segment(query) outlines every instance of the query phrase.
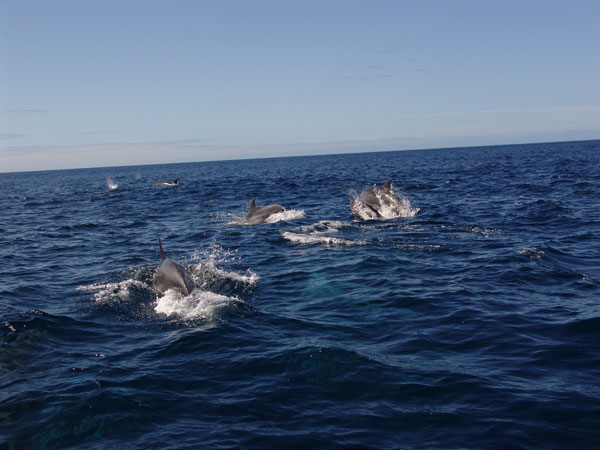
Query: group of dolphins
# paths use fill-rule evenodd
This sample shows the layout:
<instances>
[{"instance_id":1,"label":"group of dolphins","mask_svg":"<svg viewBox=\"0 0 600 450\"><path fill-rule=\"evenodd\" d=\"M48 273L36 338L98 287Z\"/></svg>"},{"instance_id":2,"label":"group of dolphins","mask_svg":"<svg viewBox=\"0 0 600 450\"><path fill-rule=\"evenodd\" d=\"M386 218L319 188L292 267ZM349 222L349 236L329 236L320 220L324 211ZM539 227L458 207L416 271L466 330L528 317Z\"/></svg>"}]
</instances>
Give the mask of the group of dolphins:
<instances>
[{"instance_id":1,"label":"group of dolphins","mask_svg":"<svg viewBox=\"0 0 600 450\"><path fill-rule=\"evenodd\" d=\"M393 211L402 207L402 202L392 190L392 179L390 178L381 186L374 185L362 192L358 198L353 200L352 209L355 215L355 202L360 202L362 207L363 215L370 219L386 218L385 211ZM174 290L186 296L195 289L192 281L184 268L167 257L163 249L161 241L159 237L159 247L162 261L153 277L153 286L158 292L163 293L170 289ZM273 204L260 207L256 207L255 198L250 201L250 210L244 222L251 225L263 224L271 215L285 211L285 208L277 204ZM163 185L175 185L179 180L175 180L174 184L160 184Z\"/></svg>"}]
</instances>

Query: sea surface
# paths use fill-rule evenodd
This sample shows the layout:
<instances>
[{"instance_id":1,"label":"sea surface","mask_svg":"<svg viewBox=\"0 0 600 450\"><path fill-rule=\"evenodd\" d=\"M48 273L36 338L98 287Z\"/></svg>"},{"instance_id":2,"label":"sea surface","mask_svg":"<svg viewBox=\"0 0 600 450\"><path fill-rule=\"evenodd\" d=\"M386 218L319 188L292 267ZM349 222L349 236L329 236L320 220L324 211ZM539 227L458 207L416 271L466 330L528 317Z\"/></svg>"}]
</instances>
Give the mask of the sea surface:
<instances>
[{"instance_id":1,"label":"sea surface","mask_svg":"<svg viewBox=\"0 0 600 450\"><path fill-rule=\"evenodd\" d=\"M600 438L600 141L281 158L146 166L0 174L0 449L170 449L313 449L370 448L384 449L599 448ZM383 220L361 220L351 215L350 203L364 190L389 179L407 209L401 215ZM196 287L188 297L171 290L161 294L152 287L152 276L160 264L159 237L169 258L185 267ZM252 197L258 205L277 203L287 209L266 224L250 226L244 223ZM155 182L181 179L176 186L156 187Z\"/></svg>"}]
</instances>

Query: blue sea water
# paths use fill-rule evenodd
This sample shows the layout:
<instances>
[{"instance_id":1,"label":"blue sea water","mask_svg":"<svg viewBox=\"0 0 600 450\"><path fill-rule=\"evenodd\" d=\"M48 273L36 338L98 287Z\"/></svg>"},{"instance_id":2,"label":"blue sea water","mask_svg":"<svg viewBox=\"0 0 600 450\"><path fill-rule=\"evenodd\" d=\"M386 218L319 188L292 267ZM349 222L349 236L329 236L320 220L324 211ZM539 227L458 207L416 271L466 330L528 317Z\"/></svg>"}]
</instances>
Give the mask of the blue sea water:
<instances>
[{"instance_id":1,"label":"blue sea water","mask_svg":"<svg viewBox=\"0 0 600 450\"><path fill-rule=\"evenodd\" d=\"M597 448L600 438L600 141L285 158L5 174L0 176L0 449L117 448L390 448L478 449L489 448ZM391 178L395 191L407 201L407 215L389 220L354 220L349 204L362 190ZM197 287L188 298L171 291L161 295L152 288L152 275L160 263L158 236L170 258L185 266ZM242 221L254 196L259 204L279 203L288 210L272 223L247 227ZM178 186L158 188L154 182L182 178Z\"/></svg>"}]
</instances>

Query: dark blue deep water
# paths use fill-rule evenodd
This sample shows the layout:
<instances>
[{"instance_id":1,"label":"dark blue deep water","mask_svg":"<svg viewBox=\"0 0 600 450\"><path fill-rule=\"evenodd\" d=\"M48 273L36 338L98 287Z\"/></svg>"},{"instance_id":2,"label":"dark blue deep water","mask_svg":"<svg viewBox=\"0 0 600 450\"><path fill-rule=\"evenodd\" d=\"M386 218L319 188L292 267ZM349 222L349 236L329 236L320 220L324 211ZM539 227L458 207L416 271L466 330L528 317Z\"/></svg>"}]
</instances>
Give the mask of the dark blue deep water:
<instances>
[{"instance_id":1,"label":"dark blue deep water","mask_svg":"<svg viewBox=\"0 0 600 450\"><path fill-rule=\"evenodd\" d=\"M486 448L596 448L600 440L600 141L288 158L6 174L0 176L0 449L117 448L296 448L300 449L385 448L481 449ZM390 220L355 221L350 214L350 200L364 189L389 178L417 214ZM197 287L188 298L169 290L164 296L152 289L152 275L160 263L159 236L169 257L186 267ZM253 227L241 224L253 196L259 204L278 203L290 210L283 220ZM182 178L176 187L156 188L154 182ZM119 187L107 189L107 178Z\"/></svg>"}]
</instances>

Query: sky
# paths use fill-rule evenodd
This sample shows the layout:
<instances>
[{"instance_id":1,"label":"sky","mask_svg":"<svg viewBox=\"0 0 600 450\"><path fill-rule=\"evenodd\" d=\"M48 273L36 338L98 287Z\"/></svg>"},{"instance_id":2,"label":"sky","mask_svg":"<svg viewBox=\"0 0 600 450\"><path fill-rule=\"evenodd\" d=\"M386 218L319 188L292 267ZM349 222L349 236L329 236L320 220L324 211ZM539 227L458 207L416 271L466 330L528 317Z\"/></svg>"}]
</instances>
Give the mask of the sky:
<instances>
[{"instance_id":1,"label":"sky","mask_svg":"<svg viewBox=\"0 0 600 450\"><path fill-rule=\"evenodd\" d=\"M600 139L600 2L596 0L388 0L0 0L0 172L183 162L281 156Z\"/></svg>"}]
</instances>

